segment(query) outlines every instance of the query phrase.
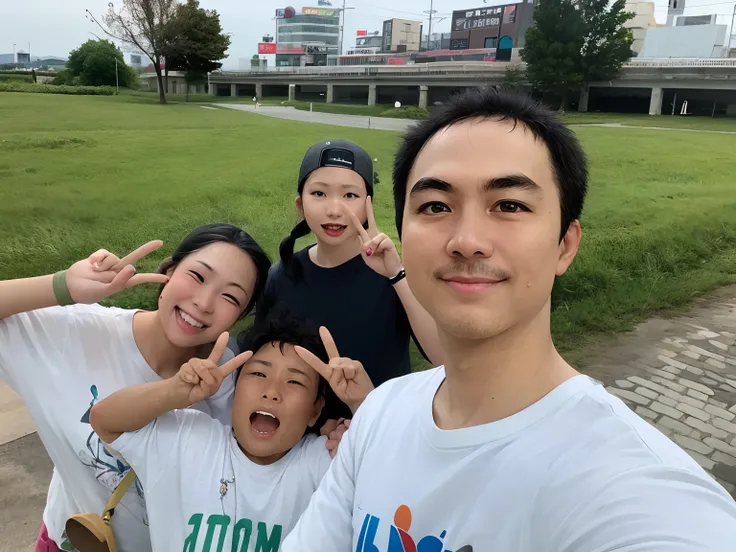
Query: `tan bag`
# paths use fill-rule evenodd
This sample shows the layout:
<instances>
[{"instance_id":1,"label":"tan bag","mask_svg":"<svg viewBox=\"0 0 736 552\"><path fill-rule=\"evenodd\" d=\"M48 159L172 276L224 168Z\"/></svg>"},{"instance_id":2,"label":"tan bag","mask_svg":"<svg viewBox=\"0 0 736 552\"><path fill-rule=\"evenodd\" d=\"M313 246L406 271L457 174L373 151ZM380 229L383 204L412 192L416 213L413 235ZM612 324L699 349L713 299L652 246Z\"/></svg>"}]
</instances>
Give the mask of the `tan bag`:
<instances>
[{"instance_id":1,"label":"tan bag","mask_svg":"<svg viewBox=\"0 0 736 552\"><path fill-rule=\"evenodd\" d=\"M131 467L123 478L108 502L102 515L89 513L72 515L67 521L65 526L67 537L73 546L80 552L117 552L116 546L111 526L111 520L114 510L137 476Z\"/></svg>"}]
</instances>

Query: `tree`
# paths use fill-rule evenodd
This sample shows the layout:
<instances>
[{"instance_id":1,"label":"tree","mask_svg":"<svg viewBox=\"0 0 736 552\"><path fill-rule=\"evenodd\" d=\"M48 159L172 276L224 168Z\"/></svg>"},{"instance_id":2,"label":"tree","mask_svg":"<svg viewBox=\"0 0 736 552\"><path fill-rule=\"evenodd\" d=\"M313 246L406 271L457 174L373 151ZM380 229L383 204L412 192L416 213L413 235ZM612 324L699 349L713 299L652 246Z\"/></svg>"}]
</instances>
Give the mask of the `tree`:
<instances>
[{"instance_id":1,"label":"tree","mask_svg":"<svg viewBox=\"0 0 736 552\"><path fill-rule=\"evenodd\" d=\"M609 6L609 0L541 0L535 10L532 27L527 31L525 46L521 54L527 65L527 77L534 86L544 92L554 92L561 97L560 111L566 110L570 90L586 86L593 81L614 79L624 62L631 57L632 34L623 25L633 15L624 11L625 0L616 0Z\"/></svg>"},{"instance_id":2,"label":"tree","mask_svg":"<svg viewBox=\"0 0 736 552\"><path fill-rule=\"evenodd\" d=\"M94 40L90 39L76 49L71 51L65 70L61 72L57 78L61 84L79 84L93 86L100 86L104 85L115 86L117 76L117 83L124 87L131 87L134 81L133 71L125 62L122 52L111 42L106 40Z\"/></svg>"},{"instance_id":3,"label":"tree","mask_svg":"<svg viewBox=\"0 0 736 552\"><path fill-rule=\"evenodd\" d=\"M587 31L581 57L581 69L583 86L592 82L614 80L618 75L623 63L632 57L631 45L633 44L633 36L630 29L625 28L624 24L635 15L625 11L625 0L616 0L609 6L609 0L581 0L580 5L583 18L586 23Z\"/></svg>"},{"instance_id":4,"label":"tree","mask_svg":"<svg viewBox=\"0 0 736 552\"><path fill-rule=\"evenodd\" d=\"M506 68L499 87L502 91L515 93L519 93L524 91L527 81L524 69L518 65L511 65Z\"/></svg>"},{"instance_id":5,"label":"tree","mask_svg":"<svg viewBox=\"0 0 736 552\"><path fill-rule=\"evenodd\" d=\"M219 69L222 64L218 61L223 59L230 44L230 37L222 32L219 15L215 10L206 10L200 7L198 0L187 0L186 3L178 5L174 15L167 26L164 38L164 52L166 59L166 69L184 71L187 84L187 102L189 97L189 84L203 80L209 72Z\"/></svg>"},{"instance_id":6,"label":"tree","mask_svg":"<svg viewBox=\"0 0 736 552\"><path fill-rule=\"evenodd\" d=\"M527 63L526 74L531 85L543 92L553 92L561 97L560 111L564 111L567 105L569 91L582 83L581 66L581 54L584 43L585 25L580 11L575 0L541 0L534 10L533 24L526 33L524 47L521 53L522 59Z\"/></svg>"},{"instance_id":7,"label":"tree","mask_svg":"<svg viewBox=\"0 0 736 552\"><path fill-rule=\"evenodd\" d=\"M96 23L110 36L127 45L136 51L145 54L152 62L156 73L158 84L160 103L166 104L165 89L163 83L161 67L164 57L163 53L166 46L167 27L175 13L177 4L175 0L122 0L122 7L118 10L111 1L108 11L104 18L106 27L102 25L87 11L92 20Z\"/></svg>"}]
</instances>

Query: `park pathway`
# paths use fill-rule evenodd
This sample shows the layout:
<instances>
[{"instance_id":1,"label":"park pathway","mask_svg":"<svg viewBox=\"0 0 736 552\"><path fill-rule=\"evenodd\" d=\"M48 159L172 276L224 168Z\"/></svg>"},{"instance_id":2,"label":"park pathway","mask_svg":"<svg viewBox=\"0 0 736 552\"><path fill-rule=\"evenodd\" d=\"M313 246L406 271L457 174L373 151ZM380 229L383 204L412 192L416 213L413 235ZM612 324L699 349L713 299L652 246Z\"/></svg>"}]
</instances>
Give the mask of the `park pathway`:
<instances>
[{"instance_id":1,"label":"park pathway","mask_svg":"<svg viewBox=\"0 0 736 552\"><path fill-rule=\"evenodd\" d=\"M276 118L345 127L398 131L403 132L419 121L415 120L383 117L373 117L354 115L348 115L306 111L296 109L290 106L262 106L256 109L252 104L221 104L212 104L217 107L249 112ZM656 131L674 131L732 135L736 135L736 131L661 127L657 126L640 126L617 123L571 123L570 127L582 127L617 128ZM200 107L211 109L208 105Z\"/></svg>"},{"instance_id":2,"label":"park pathway","mask_svg":"<svg viewBox=\"0 0 736 552\"><path fill-rule=\"evenodd\" d=\"M603 382L609 391L622 399L644 419L661 431L684 449L736 498L736 286L728 286L695 303L685 314L672 317L653 318L640 325L633 331L586 352L583 363L585 373Z\"/></svg>"},{"instance_id":3,"label":"park pathway","mask_svg":"<svg viewBox=\"0 0 736 552\"><path fill-rule=\"evenodd\" d=\"M651 318L630 332L608 339L578 355L585 373L602 382L608 390L621 398L644 419L664 433L684 449L732 494L736 497L736 285L720 289L697 301L686 311L677 315ZM46 490L51 473L51 464L19 399L0 380L0 525L0 552L32 550L45 502Z\"/></svg>"}]
</instances>

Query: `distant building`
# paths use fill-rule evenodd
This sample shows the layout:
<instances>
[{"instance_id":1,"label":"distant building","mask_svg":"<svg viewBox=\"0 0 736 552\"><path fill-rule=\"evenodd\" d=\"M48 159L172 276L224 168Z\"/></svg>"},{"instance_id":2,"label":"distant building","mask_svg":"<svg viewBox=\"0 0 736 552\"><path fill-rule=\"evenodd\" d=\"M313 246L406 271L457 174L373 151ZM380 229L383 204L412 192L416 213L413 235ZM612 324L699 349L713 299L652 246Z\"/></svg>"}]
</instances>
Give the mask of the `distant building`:
<instances>
[{"instance_id":1,"label":"distant building","mask_svg":"<svg viewBox=\"0 0 736 552\"><path fill-rule=\"evenodd\" d=\"M16 63L26 65L30 65L31 61L31 57L30 53L26 53L21 50L17 52L16 57Z\"/></svg>"},{"instance_id":2,"label":"distant building","mask_svg":"<svg viewBox=\"0 0 736 552\"><path fill-rule=\"evenodd\" d=\"M420 44L422 36L422 22L420 21L394 18L389 20L384 21L381 50L383 52L418 52L420 49Z\"/></svg>"},{"instance_id":3,"label":"distant building","mask_svg":"<svg viewBox=\"0 0 736 552\"><path fill-rule=\"evenodd\" d=\"M422 41L422 50L434 51L435 50L440 50L461 49L459 48L453 48L452 45L451 33L432 33L431 37L425 34Z\"/></svg>"},{"instance_id":4,"label":"distant building","mask_svg":"<svg viewBox=\"0 0 736 552\"><path fill-rule=\"evenodd\" d=\"M719 58L728 57L728 49L726 43L727 25L702 24L698 25L679 25L651 28L647 30L643 46L639 58Z\"/></svg>"},{"instance_id":5,"label":"distant building","mask_svg":"<svg viewBox=\"0 0 736 552\"><path fill-rule=\"evenodd\" d=\"M451 26L451 50L494 48L506 51L510 54L512 49L523 48L526 31L532 24L533 11L535 5L534 0L527 0L522 2L516 2L490 7L485 6L480 8L457 10L453 12Z\"/></svg>"},{"instance_id":6,"label":"distant building","mask_svg":"<svg viewBox=\"0 0 736 552\"><path fill-rule=\"evenodd\" d=\"M284 10L277 10L276 21L276 66L300 66L327 65L327 55L338 55L339 46L340 24L339 10L331 7L305 7L291 18L284 18Z\"/></svg>"},{"instance_id":7,"label":"distant building","mask_svg":"<svg viewBox=\"0 0 736 552\"><path fill-rule=\"evenodd\" d=\"M382 36L376 31L373 35L357 36L355 46L350 48L345 51L345 55L359 55L374 54L381 51L382 43Z\"/></svg>"},{"instance_id":8,"label":"distant building","mask_svg":"<svg viewBox=\"0 0 736 552\"><path fill-rule=\"evenodd\" d=\"M624 27L630 29L634 40L632 46L633 55L639 55L643 47L647 30L658 26L655 17L655 2L634 0L628 0L624 10L635 15L624 24Z\"/></svg>"}]
</instances>

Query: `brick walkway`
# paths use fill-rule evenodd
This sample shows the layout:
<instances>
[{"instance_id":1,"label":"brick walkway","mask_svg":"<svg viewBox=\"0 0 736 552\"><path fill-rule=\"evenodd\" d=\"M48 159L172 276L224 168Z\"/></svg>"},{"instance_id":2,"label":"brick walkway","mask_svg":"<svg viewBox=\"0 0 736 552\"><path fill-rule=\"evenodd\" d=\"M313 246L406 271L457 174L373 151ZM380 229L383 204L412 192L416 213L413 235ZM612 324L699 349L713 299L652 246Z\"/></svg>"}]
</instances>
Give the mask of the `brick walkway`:
<instances>
[{"instance_id":1,"label":"brick walkway","mask_svg":"<svg viewBox=\"0 0 736 552\"><path fill-rule=\"evenodd\" d=\"M593 361L584 363L584 372L602 381L609 391L620 397L644 419L664 433L684 449L736 498L736 285L723 289L680 316L667 319L657 318L640 325L634 332L622 336L586 356Z\"/></svg>"}]
</instances>

